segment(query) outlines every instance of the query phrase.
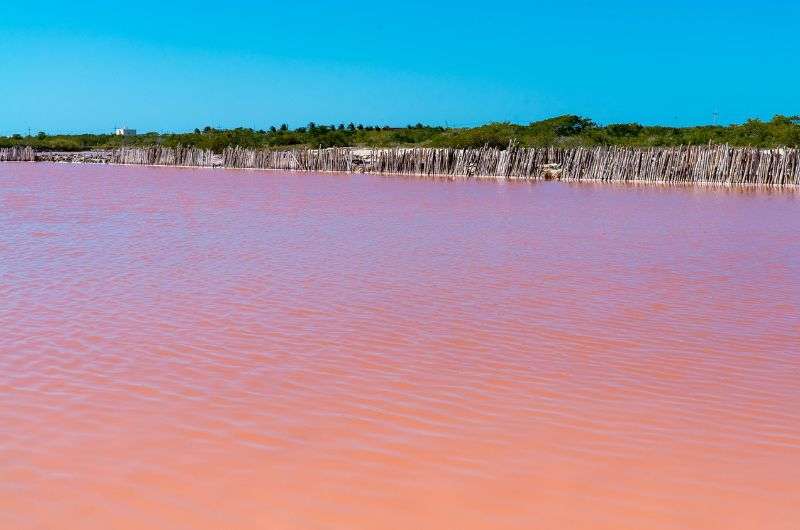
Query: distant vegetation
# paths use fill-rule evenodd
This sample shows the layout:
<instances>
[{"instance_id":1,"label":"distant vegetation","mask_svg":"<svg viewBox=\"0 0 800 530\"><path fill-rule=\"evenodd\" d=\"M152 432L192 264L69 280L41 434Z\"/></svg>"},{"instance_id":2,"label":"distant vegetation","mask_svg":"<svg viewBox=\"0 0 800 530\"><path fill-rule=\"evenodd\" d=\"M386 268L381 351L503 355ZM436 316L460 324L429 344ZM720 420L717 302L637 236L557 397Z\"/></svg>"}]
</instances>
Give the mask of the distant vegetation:
<instances>
[{"instance_id":1,"label":"distant vegetation","mask_svg":"<svg viewBox=\"0 0 800 530\"><path fill-rule=\"evenodd\" d=\"M265 147L273 148L297 146L323 147L344 146L376 146L479 147L485 145L503 147L513 140L524 146L591 146L600 145L655 146L694 145L713 143L760 147L800 146L800 116L775 116L770 122L751 119L742 124L723 126L710 125L687 127L645 126L635 123L599 125L587 118L565 115L525 125L495 123L473 128L446 128L416 124L402 128L348 123L325 125L310 123L305 127L291 129L285 125L275 126L262 130L243 128L221 130L208 127L187 133L147 133L132 137L123 137L107 134L49 135L43 132L29 136L16 135L0 138L0 147L23 145L43 150L73 151L112 148L124 145L133 146L160 145L171 147L178 145L193 146L219 151L232 144L250 148Z\"/></svg>"}]
</instances>

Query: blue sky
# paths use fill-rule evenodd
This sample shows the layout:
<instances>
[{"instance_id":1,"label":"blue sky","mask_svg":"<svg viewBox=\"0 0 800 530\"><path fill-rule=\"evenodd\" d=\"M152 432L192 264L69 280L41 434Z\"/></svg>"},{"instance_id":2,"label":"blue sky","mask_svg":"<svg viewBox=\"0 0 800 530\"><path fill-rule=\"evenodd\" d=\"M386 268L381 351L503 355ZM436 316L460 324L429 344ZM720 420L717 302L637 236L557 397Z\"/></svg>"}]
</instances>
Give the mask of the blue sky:
<instances>
[{"instance_id":1,"label":"blue sky","mask_svg":"<svg viewBox=\"0 0 800 530\"><path fill-rule=\"evenodd\" d=\"M49 132L108 131L116 125L156 131L185 130L205 126L265 128L273 124L357 122L402 125L419 122L467 126L492 121L526 122L564 113L582 114L602 123L634 121L675 125L711 122L716 111L722 124L753 117L768 118L777 113L800 114L800 2L735 0L695 2L583 1L426 2L411 0L395 3L343 0L336 2L175 1L73 2L42 0L32 3L2 1L0 17L0 134L43 130Z\"/></svg>"}]
</instances>

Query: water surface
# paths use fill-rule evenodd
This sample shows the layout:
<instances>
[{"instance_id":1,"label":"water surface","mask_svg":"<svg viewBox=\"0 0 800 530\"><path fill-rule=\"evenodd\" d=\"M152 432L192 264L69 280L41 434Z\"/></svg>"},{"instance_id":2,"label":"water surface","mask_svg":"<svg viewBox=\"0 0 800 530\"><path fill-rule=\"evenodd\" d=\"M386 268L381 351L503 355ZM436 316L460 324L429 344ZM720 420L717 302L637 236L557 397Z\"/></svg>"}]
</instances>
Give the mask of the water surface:
<instances>
[{"instance_id":1,"label":"water surface","mask_svg":"<svg viewBox=\"0 0 800 530\"><path fill-rule=\"evenodd\" d=\"M800 195L778 191L544 183L444 182L378 177L163 168L2 164L0 179L0 528L19 530L354 530L495 530L800 529Z\"/></svg>"}]
</instances>

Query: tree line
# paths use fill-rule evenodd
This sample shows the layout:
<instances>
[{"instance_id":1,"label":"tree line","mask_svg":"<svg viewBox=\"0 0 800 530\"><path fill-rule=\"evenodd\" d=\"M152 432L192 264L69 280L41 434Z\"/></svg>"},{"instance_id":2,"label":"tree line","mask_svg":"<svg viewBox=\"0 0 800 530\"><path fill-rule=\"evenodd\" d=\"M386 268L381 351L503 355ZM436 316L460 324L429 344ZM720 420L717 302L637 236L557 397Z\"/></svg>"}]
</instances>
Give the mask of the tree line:
<instances>
[{"instance_id":1,"label":"tree line","mask_svg":"<svg viewBox=\"0 0 800 530\"><path fill-rule=\"evenodd\" d=\"M564 115L523 125L504 122L469 128L453 128L418 124L396 127L356 123L320 124L313 122L301 127L291 128L286 124L274 125L261 129L246 128L220 129L208 126L184 133L146 133L135 136L116 136L112 134L51 135L41 131L34 135L0 136L0 148L18 145L31 146L40 150L74 151L134 146L162 145L168 147L180 145L197 147L220 152L226 147L234 145L249 148L364 146L369 147L412 146L468 148L485 146L504 147L512 141L528 147L558 146L564 147L611 145L647 147L658 146L717 144L760 147L800 146L800 116L775 115L769 122L751 118L744 123L728 125L704 125L684 127L648 126L635 123L625 123L601 125L588 118L574 115Z\"/></svg>"}]
</instances>

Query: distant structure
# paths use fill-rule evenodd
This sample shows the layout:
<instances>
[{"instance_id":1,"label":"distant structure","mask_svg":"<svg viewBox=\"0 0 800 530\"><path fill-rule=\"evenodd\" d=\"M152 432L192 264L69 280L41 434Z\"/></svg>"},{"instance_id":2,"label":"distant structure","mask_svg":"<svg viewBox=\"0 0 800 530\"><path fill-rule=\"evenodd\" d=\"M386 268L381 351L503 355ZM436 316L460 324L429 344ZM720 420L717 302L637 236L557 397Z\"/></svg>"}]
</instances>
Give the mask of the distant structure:
<instances>
[{"instance_id":1,"label":"distant structure","mask_svg":"<svg viewBox=\"0 0 800 530\"><path fill-rule=\"evenodd\" d=\"M117 128L115 131L115 135L118 136L136 136L137 132L135 129L132 129L124 127L122 128Z\"/></svg>"}]
</instances>

